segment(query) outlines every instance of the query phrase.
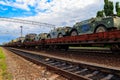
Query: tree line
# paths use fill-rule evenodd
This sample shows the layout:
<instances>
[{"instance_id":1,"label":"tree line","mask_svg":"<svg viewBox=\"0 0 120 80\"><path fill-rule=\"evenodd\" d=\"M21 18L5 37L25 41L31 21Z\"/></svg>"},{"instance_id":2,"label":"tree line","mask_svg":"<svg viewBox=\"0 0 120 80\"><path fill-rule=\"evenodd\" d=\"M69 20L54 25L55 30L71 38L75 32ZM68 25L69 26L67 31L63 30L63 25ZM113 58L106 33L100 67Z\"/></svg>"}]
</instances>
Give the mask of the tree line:
<instances>
[{"instance_id":1,"label":"tree line","mask_svg":"<svg viewBox=\"0 0 120 80\"><path fill-rule=\"evenodd\" d=\"M108 0L104 0L104 9L100 11L98 11L96 17L101 17L110 16L114 15L114 7L113 2ZM119 2L116 2L115 7L116 15L120 17L120 6Z\"/></svg>"}]
</instances>

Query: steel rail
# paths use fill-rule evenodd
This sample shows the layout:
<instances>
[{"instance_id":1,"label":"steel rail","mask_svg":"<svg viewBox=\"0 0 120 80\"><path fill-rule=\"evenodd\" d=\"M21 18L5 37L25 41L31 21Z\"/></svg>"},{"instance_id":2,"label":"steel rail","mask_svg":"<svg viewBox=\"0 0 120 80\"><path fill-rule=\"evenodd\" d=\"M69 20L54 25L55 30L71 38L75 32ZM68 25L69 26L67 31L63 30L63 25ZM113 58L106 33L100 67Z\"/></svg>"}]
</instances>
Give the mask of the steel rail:
<instances>
[{"instance_id":1,"label":"steel rail","mask_svg":"<svg viewBox=\"0 0 120 80\"><path fill-rule=\"evenodd\" d=\"M68 78L68 79L73 80L119 80L120 78L120 71L118 70L111 69L107 68L105 68L97 66L88 65L80 63L79 64L63 60L53 58L49 57L47 57L39 55L26 52L13 49L14 48L6 48L9 50L25 58L30 61L39 65L41 64L45 66L47 66L47 68L55 72L56 73Z\"/></svg>"}]
</instances>

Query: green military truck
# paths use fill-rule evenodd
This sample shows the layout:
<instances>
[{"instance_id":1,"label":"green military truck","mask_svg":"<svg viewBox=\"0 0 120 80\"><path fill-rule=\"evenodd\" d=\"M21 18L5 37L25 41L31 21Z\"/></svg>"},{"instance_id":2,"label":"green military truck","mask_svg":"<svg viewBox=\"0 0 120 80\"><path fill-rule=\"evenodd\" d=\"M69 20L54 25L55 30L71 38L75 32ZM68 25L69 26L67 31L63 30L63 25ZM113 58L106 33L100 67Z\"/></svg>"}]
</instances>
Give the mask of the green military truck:
<instances>
[{"instance_id":1,"label":"green military truck","mask_svg":"<svg viewBox=\"0 0 120 80\"><path fill-rule=\"evenodd\" d=\"M35 41L35 37L38 35L34 33L29 33L31 34L27 34L25 37L24 43L25 42Z\"/></svg>"},{"instance_id":2,"label":"green military truck","mask_svg":"<svg viewBox=\"0 0 120 80\"><path fill-rule=\"evenodd\" d=\"M103 32L110 30L112 30L116 29L120 30L120 17L114 16L110 16L112 17L102 17L92 18L81 22L77 22L73 27L70 32L71 37L72 36L86 34L94 33Z\"/></svg>"},{"instance_id":3,"label":"green military truck","mask_svg":"<svg viewBox=\"0 0 120 80\"><path fill-rule=\"evenodd\" d=\"M69 36L69 34L72 28L68 26L64 26L66 27L59 27L52 30L51 30L47 36L48 39L55 38L59 38L67 36Z\"/></svg>"},{"instance_id":4,"label":"green military truck","mask_svg":"<svg viewBox=\"0 0 120 80\"><path fill-rule=\"evenodd\" d=\"M48 33L42 33L38 34L35 38L35 42L36 41L44 39L48 39L47 38Z\"/></svg>"}]
</instances>

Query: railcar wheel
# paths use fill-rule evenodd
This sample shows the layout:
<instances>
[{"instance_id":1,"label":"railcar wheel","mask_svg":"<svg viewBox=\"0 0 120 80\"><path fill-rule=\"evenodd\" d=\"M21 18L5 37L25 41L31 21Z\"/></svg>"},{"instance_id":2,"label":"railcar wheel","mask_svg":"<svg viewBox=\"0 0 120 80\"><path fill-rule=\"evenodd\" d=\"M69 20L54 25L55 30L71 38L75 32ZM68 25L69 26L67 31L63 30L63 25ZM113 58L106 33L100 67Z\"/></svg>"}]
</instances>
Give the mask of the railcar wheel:
<instances>
[{"instance_id":1,"label":"railcar wheel","mask_svg":"<svg viewBox=\"0 0 120 80\"><path fill-rule=\"evenodd\" d=\"M118 44L114 44L111 46L111 50L114 51L120 51L120 45Z\"/></svg>"},{"instance_id":2,"label":"railcar wheel","mask_svg":"<svg viewBox=\"0 0 120 80\"><path fill-rule=\"evenodd\" d=\"M58 35L58 38L64 37L63 36L60 32Z\"/></svg>"},{"instance_id":3,"label":"railcar wheel","mask_svg":"<svg viewBox=\"0 0 120 80\"><path fill-rule=\"evenodd\" d=\"M73 36L77 36L78 34L79 33L75 30L71 31L70 35Z\"/></svg>"},{"instance_id":4,"label":"railcar wheel","mask_svg":"<svg viewBox=\"0 0 120 80\"><path fill-rule=\"evenodd\" d=\"M95 31L95 33L102 32L104 32L108 30L103 26L99 26Z\"/></svg>"}]
</instances>

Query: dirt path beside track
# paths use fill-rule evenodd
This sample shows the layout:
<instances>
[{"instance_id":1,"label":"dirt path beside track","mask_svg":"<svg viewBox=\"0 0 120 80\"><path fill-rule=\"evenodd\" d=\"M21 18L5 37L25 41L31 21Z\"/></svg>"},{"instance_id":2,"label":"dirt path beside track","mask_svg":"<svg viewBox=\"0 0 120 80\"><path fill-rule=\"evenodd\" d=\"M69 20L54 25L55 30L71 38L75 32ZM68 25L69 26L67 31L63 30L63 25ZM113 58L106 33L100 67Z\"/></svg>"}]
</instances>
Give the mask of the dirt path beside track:
<instances>
[{"instance_id":1,"label":"dirt path beside track","mask_svg":"<svg viewBox=\"0 0 120 80\"><path fill-rule=\"evenodd\" d=\"M3 48L2 49L6 56L7 65L8 67L8 71L12 74L13 78L12 80L68 80L62 77L47 70L46 69L45 67L36 65L28 61L23 58L22 58L17 55L16 55L13 53Z\"/></svg>"}]
</instances>

